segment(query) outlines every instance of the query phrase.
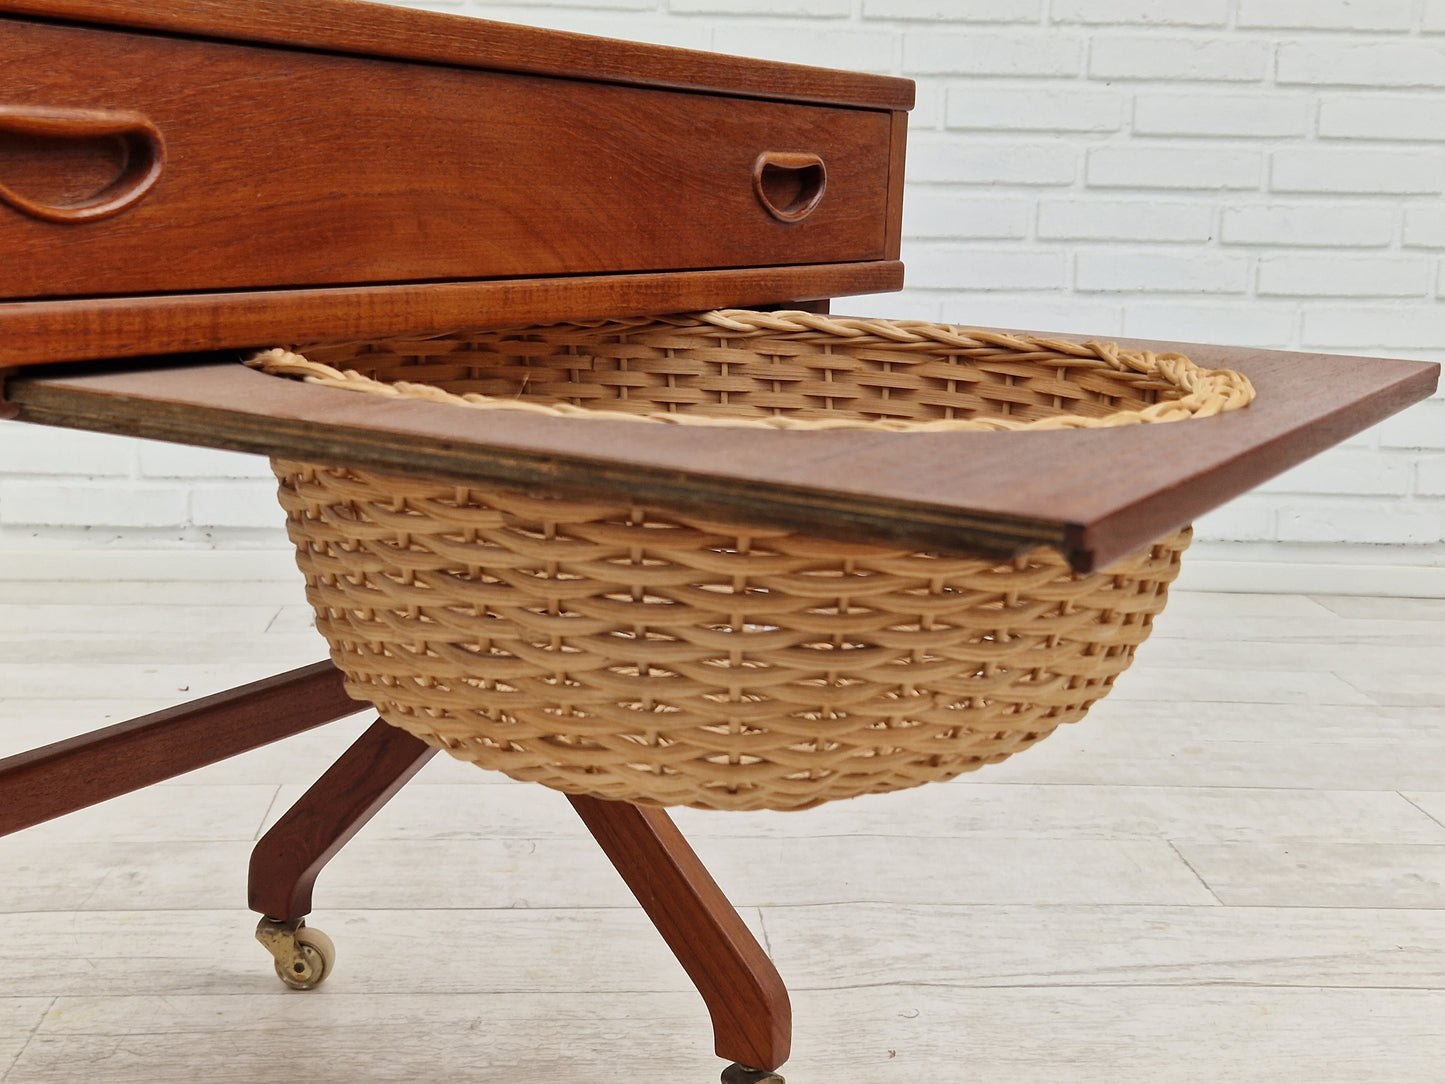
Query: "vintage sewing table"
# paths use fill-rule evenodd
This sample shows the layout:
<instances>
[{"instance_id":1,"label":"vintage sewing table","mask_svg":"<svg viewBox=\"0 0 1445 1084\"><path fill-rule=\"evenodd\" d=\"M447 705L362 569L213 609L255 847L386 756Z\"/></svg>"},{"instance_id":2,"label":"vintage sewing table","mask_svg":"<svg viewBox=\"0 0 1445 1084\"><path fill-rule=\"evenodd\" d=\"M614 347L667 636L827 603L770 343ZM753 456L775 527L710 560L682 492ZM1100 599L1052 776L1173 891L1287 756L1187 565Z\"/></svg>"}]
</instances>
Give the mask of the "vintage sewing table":
<instances>
[{"instance_id":1,"label":"vintage sewing table","mask_svg":"<svg viewBox=\"0 0 1445 1084\"><path fill-rule=\"evenodd\" d=\"M628 497L743 523L965 553L1007 556L1049 544L1081 572L1103 566L1433 392L1437 365L1189 345L1195 362L1243 371L1259 393L1249 408L1205 421L1114 429L988 434L738 431L496 414L483 425L449 405L387 401L273 379L236 363L254 347L727 307L827 309L827 298L897 289L908 82L629 44L340 0L0 0L0 412L24 420L436 478ZM332 664L324 662L0 762L0 832L14 831L356 712ZM728 1081L764 1081L788 1057L788 995L770 963L662 810L575 796L571 800L705 997ZM250 896L280 974L299 987L320 981L331 948L303 923L321 866L435 751L407 733L376 723L255 848Z\"/></svg>"}]
</instances>

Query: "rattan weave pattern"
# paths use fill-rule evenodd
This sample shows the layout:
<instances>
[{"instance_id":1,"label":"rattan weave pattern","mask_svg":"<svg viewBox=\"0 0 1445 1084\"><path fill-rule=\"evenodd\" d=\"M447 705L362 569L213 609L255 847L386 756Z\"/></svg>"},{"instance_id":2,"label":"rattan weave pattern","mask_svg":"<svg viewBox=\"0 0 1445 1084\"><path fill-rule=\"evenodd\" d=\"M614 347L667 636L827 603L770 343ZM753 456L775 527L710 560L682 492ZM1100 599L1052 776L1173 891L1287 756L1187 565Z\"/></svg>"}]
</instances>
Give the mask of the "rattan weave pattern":
<instances>
[{"instance_id":1,"label":"rattan weave pattern","mask_svg":"<svg viewBox=\"0 0 1445 1084\"><path fill-rule=\"evenodd\" d=\"M266 371L359 391L546 414L619 414L656 422L809 429L852 427L918 430L987 430L1117 426L1212 415L1247 404L1254 392L1244 377L1230 370L1203 370L1182 355L1126 350L1108 342L1083 344L927 323L831 317L799 312L768 313L727 310L682 316L483 331L425 338L304 347L302 356L276 349L251 362Z\"/></svg>"},{"instance_id":2,"label":"rattan weave pattern","mask_svg":"<svg viewBox=\"0 0 1445 1084\"><path fill-rule=\"evenodd\" d=\"M386 719L462 759L562 790L638 802L724 809L800 809L838 798L916 786L1002 760L1083 715L1128 664L1161 607L1189 536L1180 532L1102 573L1079 576L1049 549L1007 564L824 541L785 532L747 531L626 505L549 499L279 461L275 466L311 603L352 696L373 701Z\"/></svg>"},{"instance_id":3,"label":"rattan weave pattern","mask_svg":"<svg viewBox=\"0 0 1445 1084\"><path fill-rule=\"evenodd\" d=\"M654 507L457 485L276 460L281 497L317 621L354 696L374 702L386 720L467 761L569 792L643 803L721 809L802 809L835 799L916 786L1002 760L1083 715L1128 665L1164 602L1190 534L1183 530L1101 572L1080 576L1047 548L1005 563L826 540L798 533L703 521ZM497 409L640 415L683 423L975 429L1146 423L1212 414L1246 404L1253 391L1239 374L1199 369L1183 358L925 325L734 312L308 348L309 360L275 350L254 362L265 370L365 391Z\"/></svg>"}]
</instances>

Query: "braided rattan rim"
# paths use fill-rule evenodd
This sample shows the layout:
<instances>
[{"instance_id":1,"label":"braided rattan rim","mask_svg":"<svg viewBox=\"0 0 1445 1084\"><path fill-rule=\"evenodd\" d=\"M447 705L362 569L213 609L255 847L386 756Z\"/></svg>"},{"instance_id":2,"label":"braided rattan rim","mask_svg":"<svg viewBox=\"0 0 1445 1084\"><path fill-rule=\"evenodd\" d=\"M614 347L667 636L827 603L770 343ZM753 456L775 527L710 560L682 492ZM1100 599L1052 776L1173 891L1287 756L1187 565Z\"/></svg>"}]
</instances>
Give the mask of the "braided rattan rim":
<instances>
[{"instance_id":1,"label":"braided rattan rim","mask_svg":"<svg viewBox=\"0 0 1445 1084\"><path fill-rule=\"evenodd\" d=\"M1141 409L1118 410L1101 417L1067 413L1029 420L1004 416L918 420L883 418L716 417L682 413L639 414L570 404L507 399L474 393L457 394L426 383L377 380L350 369L341 370L285 349L267 350L246 363L272 375L298 377L309 383L378 395L487 409L660 424L811 430L850 428L918 432L1009 431L1102 428L1207 417L1248 405L1255 393L1246 376L1228 369L1203 369L1184 355L1126 349L1108 342L1079 343L925 322L835 317L796 311L765 313L742 310L718 310L702 313L561 325L592 329L600 336L653 326L670 326L683 335L715 336L722 332L741 341L782 338L812 344L878 345L924 360L944 352L951 356L997 358L1001 352L1018 361L1117 374L1124 381L1162 383L1165 397ZM505 336L514 329L503 329L483 334Z\"/></svg>"}]
</instances>

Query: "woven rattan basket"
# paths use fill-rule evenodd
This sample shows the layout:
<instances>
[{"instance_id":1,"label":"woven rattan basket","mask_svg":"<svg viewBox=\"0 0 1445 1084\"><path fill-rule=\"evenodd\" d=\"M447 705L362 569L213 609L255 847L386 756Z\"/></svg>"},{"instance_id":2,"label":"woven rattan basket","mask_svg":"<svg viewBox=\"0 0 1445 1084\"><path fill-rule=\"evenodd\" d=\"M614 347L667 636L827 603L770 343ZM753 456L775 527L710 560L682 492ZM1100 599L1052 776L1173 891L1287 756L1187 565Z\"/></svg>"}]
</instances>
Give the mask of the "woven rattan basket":
<instances>
[{"instance_id":1,"label":"woven rattan basket","mask_svg":"<svg viewBox=\"0 0 1445 1084\"><path fill-rule=\"evenodd\" d=\"M273 464L316 619L353 696L374 701L384 718L462 759L565 791L643 803L723 809L792 809L944 779L1007 758L1084 714L1129 663L1163 605L1189 534L1183 530L1097 574L1077 575L1050 549L1005 563L858 544L710 521L612 499L583 500L439 483L280 460ZM1238 373L1200 370L1184 358L922 324L729 311L680 317L496 331L270 352L251 362L266 371L379 394L430 398L481 408L631 417L652 423L977 430L1138 424L1204 416L1247 404L1253 391Z\"/></svg>"}]
</instances>

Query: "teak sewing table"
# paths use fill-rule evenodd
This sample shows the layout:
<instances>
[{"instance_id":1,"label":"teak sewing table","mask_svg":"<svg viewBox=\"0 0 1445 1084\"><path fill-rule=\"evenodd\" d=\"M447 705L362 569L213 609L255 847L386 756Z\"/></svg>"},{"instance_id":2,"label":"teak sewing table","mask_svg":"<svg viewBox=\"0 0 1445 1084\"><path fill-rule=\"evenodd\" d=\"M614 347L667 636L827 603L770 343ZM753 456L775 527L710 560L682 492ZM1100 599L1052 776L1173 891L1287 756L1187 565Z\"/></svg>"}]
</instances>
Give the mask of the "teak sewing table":
<instances>
[{"instance_id":1,"label":"teak sewing table","mask_svg":"<svg viewBox=\"0 0 1445 1084\"><path fill-rule=\"evenodd\" d=\"M1099 568L1433 392L1437 365L1206 346L1183 347L1197 362L1242 370L1259 391L1249 409L1205 421L1118 429L964 435L700 430L499 414L482 426L448 406L392 402L270 379L235 363L247 350L268 345L726 307L827 307L828 298L898 289L908 82L672 50L338 0L140 0L0 0L0 412L21 420L436 477L630 497L766 525L957 552L1008 555L1051 544L1081 570ZM0 761L0 833L11 832L356 712L337 671L325 662ZM703 994L729 1081L767 1081L789 1054L788 994L770 962L663 811L581 797L572 802ZM377 722L255 848L250 895L280 969L308 970L303 920L319 869L435 752L406 733Z\"/></svg>"}]
</instances>

